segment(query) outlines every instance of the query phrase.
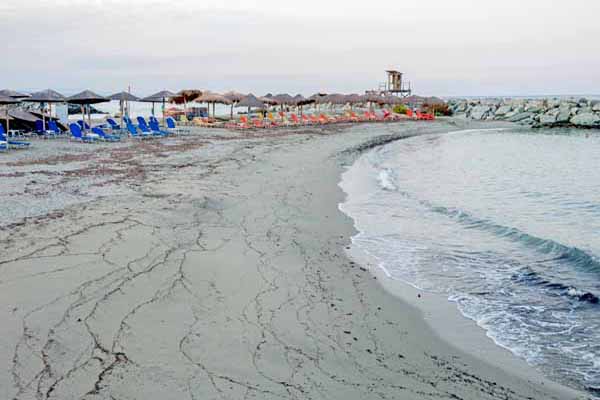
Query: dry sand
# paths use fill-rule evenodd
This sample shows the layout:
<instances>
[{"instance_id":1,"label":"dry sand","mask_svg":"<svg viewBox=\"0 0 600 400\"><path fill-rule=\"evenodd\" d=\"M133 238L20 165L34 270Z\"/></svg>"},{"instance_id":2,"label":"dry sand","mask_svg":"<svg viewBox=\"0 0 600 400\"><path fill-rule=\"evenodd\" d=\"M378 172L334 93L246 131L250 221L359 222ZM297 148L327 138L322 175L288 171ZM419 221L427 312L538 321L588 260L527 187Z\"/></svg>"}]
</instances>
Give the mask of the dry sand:
<instances>
[{"instance_id":1,"label":"dry sand","mask_svg":"<svg viewBox=\"0 0 600 400\"><path fill-rule=\"evenodd\" d=\"M345 251L354 232L352 221L337 209L344 196L338 185L343 167L371 145L402 136L454 129L453 123L439 122L428 124L408 123L253 133L247 138L223 131L199 130L188 136L143 143L88 145L58 141L36 142L33 150L0 155L2 187L0 278L0 398L29 399L556 399L577 398L575 393L531 375L513 374L448 345L431 330L417 310L387 293L369 271L348 258Z\"/></svg>"}]
</instances>

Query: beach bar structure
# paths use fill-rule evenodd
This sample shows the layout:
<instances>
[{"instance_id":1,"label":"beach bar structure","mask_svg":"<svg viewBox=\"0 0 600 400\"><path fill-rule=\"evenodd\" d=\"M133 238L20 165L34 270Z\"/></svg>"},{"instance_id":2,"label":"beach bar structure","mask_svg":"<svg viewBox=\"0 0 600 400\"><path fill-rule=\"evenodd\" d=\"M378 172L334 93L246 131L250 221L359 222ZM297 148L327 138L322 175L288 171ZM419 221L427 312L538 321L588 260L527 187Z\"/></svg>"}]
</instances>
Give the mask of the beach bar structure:
<instances>
[{"instance_id":1,"label":"beach bar structure","mask_svg":"<svg viewBox=\"0 0 600 400\"><path fill-rule=\"evenodd\" d=\"M395 70L386 70L387 78L387 82L380 84L380 90L381 94L385 96L390 95L402 97L407 97L412 94L411 83L409 82L403 82L403 73L399 71Z\"/></svg>"}]
</instances>

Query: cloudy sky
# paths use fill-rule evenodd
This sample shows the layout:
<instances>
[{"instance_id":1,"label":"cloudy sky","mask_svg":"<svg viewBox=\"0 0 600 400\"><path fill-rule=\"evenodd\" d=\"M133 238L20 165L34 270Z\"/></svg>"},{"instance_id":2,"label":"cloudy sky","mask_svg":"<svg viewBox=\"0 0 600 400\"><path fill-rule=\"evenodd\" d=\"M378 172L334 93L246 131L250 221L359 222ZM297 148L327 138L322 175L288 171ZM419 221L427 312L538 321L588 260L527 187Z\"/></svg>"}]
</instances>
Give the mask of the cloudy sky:
<instances>
[{"instance_id":1,"label":"cloudy sky","mask_svg":"<svg viewBox=\"0 0 600 400\"><path fill-rule=\"evenodd\" d=\"M4 52L0 66L0 86L23 90L36 90L52 87L69 94L87 87L105 94L132 86L134 92L144 95L162 89L200 88L221 91L234 89L262 94L268 91L311 94L316 91L360 92L377 86L385 78L384 69L395 68L403 70L419 94L442 95L600 94L600 1L590 0L303 0L0 0L0 28Z\"/></svg>"}]
</instances>

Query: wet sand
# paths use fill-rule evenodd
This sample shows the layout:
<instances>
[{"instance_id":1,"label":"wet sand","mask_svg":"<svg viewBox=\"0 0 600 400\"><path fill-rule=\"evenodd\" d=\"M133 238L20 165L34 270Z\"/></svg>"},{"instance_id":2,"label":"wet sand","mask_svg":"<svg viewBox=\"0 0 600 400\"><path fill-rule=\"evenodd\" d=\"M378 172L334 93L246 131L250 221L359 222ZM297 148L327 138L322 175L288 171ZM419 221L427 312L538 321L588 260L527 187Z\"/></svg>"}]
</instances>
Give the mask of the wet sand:
<instances>
[{"instance_id":1,"label":"wet sand","mask_svg":"<svg viewBox=\"0 0 600 400\"><path fill-rule=\"evenodd\" d=\"M344 195L338 185L343 168L369 147L405 136L457 129L454 122L419 123L406 122L395 124L327 127L285 131L244 133L197 129L192 135L143 143L89 145L64 142L35 142L37 149L0 155L2 215L0 270L0 337L0 398L25 399L539 399L586 398L532 374L512 373L449 345L433 332L419 311L385 291L369 270L346 255L354 230L352 221L337 209Z\"/></svg>"}]
</instances>

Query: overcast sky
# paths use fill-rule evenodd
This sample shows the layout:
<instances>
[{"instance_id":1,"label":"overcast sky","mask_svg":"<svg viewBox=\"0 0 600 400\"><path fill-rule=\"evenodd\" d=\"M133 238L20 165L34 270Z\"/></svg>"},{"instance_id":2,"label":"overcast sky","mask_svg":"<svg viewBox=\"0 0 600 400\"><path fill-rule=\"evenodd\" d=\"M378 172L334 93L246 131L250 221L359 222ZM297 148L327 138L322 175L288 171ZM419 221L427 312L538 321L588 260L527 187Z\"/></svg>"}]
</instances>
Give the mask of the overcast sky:
<instances>
[{"instance_id":1,"label":"overcast sky","mask_svg":"<svg viewBox=\"0 0 600 400\"><path fill-rule=\"evenodd\" d=\"M134 93L143 95L163 89L199 88L220 91L288 92L310 94L318 90L330 92L363 92L385 80L384 69L395 68L404 71L418 94L445 95L600 94L600 0L362 0L139 0L0 0L0 31L4 50L0 63L0 86L19 90L37 90L52 87L68 94L88 87L106 95L132 85Z\"/></svg>"}]
</instances>

